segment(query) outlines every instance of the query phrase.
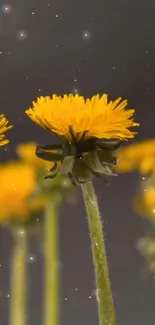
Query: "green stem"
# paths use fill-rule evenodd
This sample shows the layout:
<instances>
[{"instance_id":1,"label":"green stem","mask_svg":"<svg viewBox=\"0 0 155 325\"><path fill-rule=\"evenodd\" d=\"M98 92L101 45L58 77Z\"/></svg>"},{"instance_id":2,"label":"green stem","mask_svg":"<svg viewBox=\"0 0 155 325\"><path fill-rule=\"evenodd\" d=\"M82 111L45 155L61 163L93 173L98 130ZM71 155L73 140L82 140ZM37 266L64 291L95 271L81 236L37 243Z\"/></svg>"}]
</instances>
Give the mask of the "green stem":
<instances>
[{"instance_id":1,"label":"green stem","mask_svg":"<svg viewBox=\"0 0 155 325\"><path fill-rule=\"evenodd\" d=\"M58 218L55 205L53 204L49 204L46 210L45 222L44 245L45 267L45 282L44 305L44 325L59 325L59 285L58 262L58 232L57 228Z\"/></svg>"},{"instance_id":2,"label":"green stem","mask_svg":"<svg viewBox=\"0 0 155 325\"><path fill-rule=\"evenodd\" d=\"M103 232L100 214L98 206L97 199L92 182L88 182L81 185L85 203L88 219L90 235L92 250L96 281L96 289L98 306L99 324L102 325L116 325L114 308L112 295L109 277L108 273L108 269L106 257L105 242L104 244Z\"/></svg>"},{"instance_id":3,"label":"green stem","mask_svg":"<svg viewBox=\"0 0 155 325\"><path fill-rule=\"evenodd\" d=\"M10 311L10 325L25 325L26 323L26 269L27 247L27 235L25 230L23 229L19 229L14 231L14 244L12 261L11 276L11 290Z\"/></svg>"}]
</instances>

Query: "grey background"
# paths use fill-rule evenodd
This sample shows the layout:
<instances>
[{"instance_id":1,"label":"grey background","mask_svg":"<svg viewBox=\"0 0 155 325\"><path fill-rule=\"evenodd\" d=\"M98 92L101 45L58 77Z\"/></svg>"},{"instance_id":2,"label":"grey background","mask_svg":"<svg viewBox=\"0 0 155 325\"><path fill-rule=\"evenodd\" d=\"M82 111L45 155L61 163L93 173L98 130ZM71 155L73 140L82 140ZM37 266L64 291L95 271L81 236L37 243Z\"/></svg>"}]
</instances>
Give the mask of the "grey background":
<instances>
[{"instance_id":1,"label":"grey background","mask_svg":"<svg viewBox=\"0 0 155 325\"><path fill-rule=\"evenodd\" d=\"M154 93L155 85L155 25L154 16L155 4L153 0L143 1L138 0L134 1L120 0L115 1L87 0L53 0L9 1L12 11L8 14L4 13L2 6L0 13L0 75L0 102L1 112L6 114L16 127L8 134L12 143L6 148L1 148L1 162L15 157L15 145L23 141L34 140L42 144L54 141L48 133L32 123L24 113L25 109L31 106L32 100L41 95L69 93L78 90L84 96L92 96L93 94L107 92L111 99L120 96L129 100L129 106L136 108L136 120L141 122L141 126L136 140L143 139L154 136L155 105ZM106 187L101 181L95 182L101 211L103 216L110 273L117 317L117 325L153 325L155 321L155 286L151 277L144 276L143 269L143 260L135 249L136 238L145 233L148 223L133 213L131 202L136 189L139 176L134 174L122 175L117 178L110 179L110 188ZM61 325L94 325L98 324L97 315L97 307L94 289L94 279L87 222L81 195L79 191L78 196L79 201L76 208L66 206L61 209L59 218L60 232L60 246L62 279L61 308ZM29 283L28 310L29 325L41 325L42 279L43 266L42 251L37 240L33 240L30 245L30 255L35 257L34 262L28 261L29 272L30 276ZM10 234L1 228L0 245L0 324L8 325L9 283L10 262L12 245ZM26 36L24 40L20 36L23 31ZM89 37L85 37L83 33L88 33Z\"/></svg>"}]
</instances>

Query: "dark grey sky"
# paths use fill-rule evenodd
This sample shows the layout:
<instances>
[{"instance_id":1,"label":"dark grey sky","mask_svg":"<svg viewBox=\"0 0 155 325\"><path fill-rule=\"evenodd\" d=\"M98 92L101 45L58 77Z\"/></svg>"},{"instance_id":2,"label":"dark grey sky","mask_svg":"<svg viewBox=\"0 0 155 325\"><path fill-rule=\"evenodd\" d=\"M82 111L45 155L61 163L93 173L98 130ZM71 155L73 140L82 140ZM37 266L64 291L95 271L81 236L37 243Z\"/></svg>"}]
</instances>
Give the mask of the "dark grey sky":
<instances>
[{"instance_id":1,"label":"dark grey sky","mask_svg":"<svg viewBox=\"0 0 155 325\"><path fill-rule=\"evenodd\" d=\"M55 93L60 94L78 91L85 96L92 96L93 94L107 92L111 99L120 96L129 100L129 106L136 109L136 118L141 124L137 140L154 136L155 104L154 94L155 84L155 39L154 16L155 4L153 0L143 1L111 0L107 1L99 0L64 0L19 0L9 0L10 9L2 3L0 11L0 87L0 100L1 112L5 113L15 126L9 134L11 142L7 149L1 148L1 161L15 157L14 148L20 141L35 140L43 144L51 141L50 134L33 124L24 113L31 103L37 96ZM137 175L122 175L117 178L110 179L110 189L101 182L97 182L96 186L101 210L104 220L107 248L107 252L117 315L118 325L152 325L155 321L155 285L150 277L144 277L142 271L143 261L135 249L136 238L144 233L148 223L134 214L131 205L138 179ZM98 325L97 317L92 262L86 217L80 192L77 209L65 206L60 212L60 241L62 280L62 291L61 295L62 309L62 325ZM31 276L29 288L28 310L29 316L28 325L41 325L41 313L40 309L42 288L41 284L42 272L42 263L41 250L37 242L33 241L30 247L30 254L35 255L35 262L28 262ZM11 252L11 240L6 231L1 230L0 253L0 315L2 325L8 325L9 281L8 281Z\"/></svg>"}]
</instances>

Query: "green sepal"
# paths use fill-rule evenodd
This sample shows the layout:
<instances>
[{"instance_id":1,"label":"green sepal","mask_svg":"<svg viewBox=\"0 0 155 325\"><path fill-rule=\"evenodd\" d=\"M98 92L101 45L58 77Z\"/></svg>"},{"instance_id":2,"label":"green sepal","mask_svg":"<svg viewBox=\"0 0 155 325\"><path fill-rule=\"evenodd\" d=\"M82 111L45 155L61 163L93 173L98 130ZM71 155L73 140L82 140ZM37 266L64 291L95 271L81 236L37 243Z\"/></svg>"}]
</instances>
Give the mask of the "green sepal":
<instances>
[{"instance_id":1,"label":"green sepal","mask_svg":"<svg viewBox=\"0 0 155 325\"><path fill-rule=\"evenodd\" d=\"M93 171L92 172L93 176L98 177L96 178L104 179L102 180L106 183L105 184L109 186L109 183L107 179L104 174L97 173Z\"/></svg>"},{"instance_id":2,"label":"green sepal","mask_svg":"<svg viewBox=\"0 0 155 325\"><path fill-rule=\"evenodd\" d=\"M60 161L62 160L64 156L63 155L62 148L60 151L60 146L55 144L48 146L37 146L36 149L35 153L37 157L38 157L44 160L51 161ZM58 152L50 152L50 150L58 150Z\"/></svg>"},{"instance_id":3,"label":"green sepal","mask_svg":"<svg viewBox=\"0 0 155 325\"><path fill-rule=\"evenodd\" d=\"M122 142L121 140L112 141L108 141L106 142L102 140L97 140L97 144L98 148L103 149L105 149L109 151L113 151L117 149L118 149Z\"/></svg>"},{"instance_id":4,"label":"green sepal","mask_svg":"<svg viewBox=\"0 0 155 325\"><path fill-rule=\"evenodd\" d=\"M77 183L85 183L87 181L91 180L92 176L91 170L88 167L85 161L83 160L85 159L75 159L73 167L72 172L73 177L76 179Z\"/></svg>"},{"instance_id":5,"label":"green sepal","mask_svg":"<svg viewBox=\"0 0 155 325\"><path fill-rule=\"evenodd\" d=\"M87 165L89 169L95 172L100 173L104 173L104 169L102 164L100 160L99 159L98 155L96 151L95 151L88 153L84 153L83 156L83 158Z\"/></svg>"},{"instance_id":6,"label":"green sepal","mask_svg":"<svg viewBox=\"0 0 155 325\"><path fill-rule=\"evenodd\" d=\"M77 144L77 146L82 153L87 152L95 151L97 148L97 139L92 137L82 141L82 138Z\"/></svg>"},{"instance_id":7,"label":"green sepal","mask_svg":"<svg viewBox=\"0 0 155 325\"><path fill-rule=\"evenodd\" d=\"M105 163L103 163L103 170L104 170L103 174L109 176L119 176L117 174L113 172L113 170L112 166L109 165Z\"/></svg>"},{"instance_id":8,"label":"green sepal","mask_svg":"<svg viewBox=\"0 0 155 325\"><path fill-rule=\"evenodd\" d=\"M60 143L55 143L53 144L41 146L39 145L36 146L44 150L44 151L48 151L52 150L50 151L55 150L62 150L62 144Z\"/></svg>"},{"instance_id":9,"label":"green sepal","mask_svg":"<svg viewBox=\"0 0 155 325\"><path fill-rule=\"evenodd\" d=\"M75 145L66 141L67 142L62 143L62 150L65 158L65 156L73 156L75 157L76 156L76 152L77 150Z\"/></svg>"},{"instance_id":10,"label":"green sepal","mask_svg":"<svg viewBox=\"0 0 155 325\"><path fill-rule=\"evenodd\" d=\"M43 178L44 179L54 179L57 175L57 173L56 173L52 175L48 175Z\"/></svg>"},{"instance_id":11,"label":"green sepal","mask_svg":"<svg viewBox=\"0 0 155 325\"><path fill-rule=\"evenodd\" d=\"M117 162L117 158L115 156L114 157L110 151L102 149L103 150L99 149L96 151L99 159L101 163L107 163L109 165L115 166Z\"/></svg>"},{"instance_id":12,"label":"green sepal","mask_svg":"<svg viewBox=\"0 0 155 325\"><path fill-rule=\"evenodd\" d=\"M61 174L65 174L66 176L70 171L71 173L71 171L73 167L74 161L74 157L72 156L66 156L63 161L60 167L59 173Z\"/></svg>"},{"instance_id":13,"label":"green sepal","mask_svg":"<svg viewBox=\"0 0 155 325\"><path fill-rule=\"evenodd\" d=\"M58 164L55 162L53 167L47 171L51 172L55 172L57 170Z\"/></svg>"}]
</instances>

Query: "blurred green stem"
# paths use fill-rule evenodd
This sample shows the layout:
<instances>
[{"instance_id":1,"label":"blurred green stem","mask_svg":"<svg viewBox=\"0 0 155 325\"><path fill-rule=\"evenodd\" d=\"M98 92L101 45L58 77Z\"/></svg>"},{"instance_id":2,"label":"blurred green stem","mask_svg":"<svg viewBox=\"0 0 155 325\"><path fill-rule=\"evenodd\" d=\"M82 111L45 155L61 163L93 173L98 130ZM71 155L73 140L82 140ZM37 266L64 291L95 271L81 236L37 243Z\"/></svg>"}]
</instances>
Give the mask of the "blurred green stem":
<instances>
[{"instance_id":1,"label":"blurred green stem","mask_svg":"<svg viewBox=\"0 0 155 325\"><path fill-rule=\"evenodd\" d=\"M58 256L58 232L57 228L58 218L56 211L56 207L53 202L48 205L46 210L45 223L44 243L45 269L45 283L44 306L44 320L43 325L59 325L59 287Z\"/></svg>"},{"instance_id":2,"label":"blurred green stem","mask_svg":"<svg viewBox=\"0 0 155 325\"><path fill-rule=\"evenodd\" d=\"M14 243L12 260L11 275L11 288L10 309L10 325L25 325L26 323L26 277L27 269L26 271L27 255L27 234L25 230L23 229L17 229L13 231L14 237Z\"/></svg>"},{"instance_id":3,"label":"blurred green stem","mask_svg":"<svg viewBox=\"0 0 155 325\"><path fill-rule=\"evenodd\" d=\"M94 266L95 270L96 286L96 293L98 305L99 325L116 325L115 315L112 295L110 282L109 278L107 262L106 257L106 253L102 226L101 219L96 196L92 182L88 182L81 185L82 190L84 198L86 208L88 220L90 235L92 250Z\"/></svg>"}]
</instances>

